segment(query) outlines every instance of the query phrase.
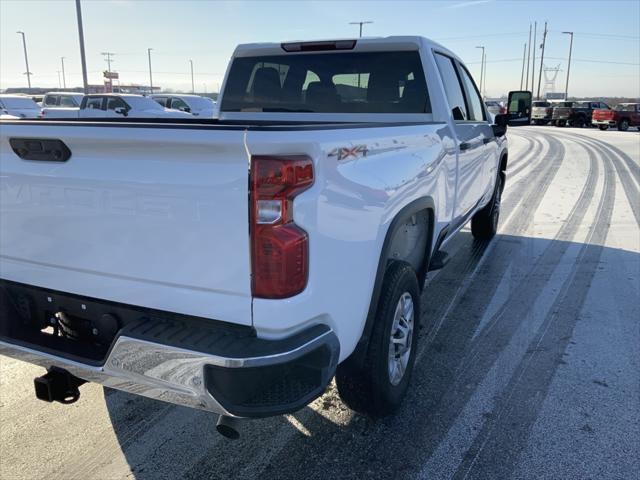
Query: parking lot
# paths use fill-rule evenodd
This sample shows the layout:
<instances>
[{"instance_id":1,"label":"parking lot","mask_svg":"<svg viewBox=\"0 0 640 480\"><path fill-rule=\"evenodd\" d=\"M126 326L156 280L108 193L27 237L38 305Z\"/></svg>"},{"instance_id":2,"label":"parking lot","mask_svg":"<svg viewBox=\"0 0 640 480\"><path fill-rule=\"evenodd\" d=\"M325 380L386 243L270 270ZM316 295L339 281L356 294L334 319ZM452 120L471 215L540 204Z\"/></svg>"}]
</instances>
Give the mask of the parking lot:
<instances>
[{"instance_id":1,"label":"parking lot","mask_svg":"<svg viewBox=\"0 0 640 480\"><path fill-rule=\"evenodd\" d=\"M32 379L43 372L39 367L0 357L0 478L12 480L46 478L74 479L277 478L398 478L425 479L456 478L637 478L640 471L640 322L640 133L545 127L525 127L509 130L510 158L499 235L489 244L475 243L466 231L449 245L451 264L432 277L423 297L423 327L412 388L399 414L377 422L354 414L342 404L333 387L310 406L294 414L245 423L240 441L232 442L215 433L216 416L87 384L82 387L82 399L73 405L47 404L34 399Z\"/></svg>"}]
</instances>

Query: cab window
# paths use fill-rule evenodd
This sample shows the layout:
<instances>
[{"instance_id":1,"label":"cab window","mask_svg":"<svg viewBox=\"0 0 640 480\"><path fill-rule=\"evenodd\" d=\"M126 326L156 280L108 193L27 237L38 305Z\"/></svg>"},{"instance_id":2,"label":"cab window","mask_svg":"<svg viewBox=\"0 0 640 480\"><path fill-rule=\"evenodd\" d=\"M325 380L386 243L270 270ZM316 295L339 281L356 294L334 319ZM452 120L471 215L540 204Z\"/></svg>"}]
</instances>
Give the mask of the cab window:
<instances>
[{"instance_id":1,"label":"cab window","mask_svg":"<svg viewBox=\"0 0 640 480\"><path fill-rule=\"evenodd\" d=\"M59 96L53 95L48 95L45 97L44 104L46 106L55 106L59 105Z\"/></svg>"},{"instance_id":2,"label":"cab window","mask_svg":"<svg viewBox=\"0 0 640 480\"><path fill-rule=\"evenodd\" d=\"M103 109L102 107L103 101L103 97L89 97L91 98L87 98L86 109Z\"/></svg>"},{"instance_id":3,"label":"cab window","mask_svg":"<svg viewBox=\"0 0 640 480\"><path fill-rule=\"evenodd\" d=\"M127 109L129 107L128 106L121 98L117 97L110 97L112 98L108 98L107 105L107 110L111 110L113 111L117 109L118 108L123 108Z\"/></svg>"},{"instance_id":4,"label":"cab window","mask_svg":"<svg viewBox=\"0 0 640 480\"><path fill-rule=\"evenodd\" d=\"M449 105L453 115L454 120L459 121L465 121L470 119L465 100L460 81L456 72L452 59L440 53L435 53L436 62L441 75Z\"/></svg>"},{"instance_id":5,"label":"cab window","mask_svg":"<svg viewBox=\"0 0 640 480\"><path fill-rule=\"evenodd\" d=\"M182 109L184 110L189 109L189 108L188 104L181 99L179 98L172 98L171 101L170 108L178 110Z\"/></svg>"},{"instance_id":6,"label":"cab window","mask_svg":"<svg viewBox=\"0 0 640 480\"><path fill-rule=\"evenodd\" d=\"M468 99L468 104L470 111L469 120L481 122L485 120L484 111L482 107L482 102L480 96L473 80L467 70L462 65L458 64L460 73L465 89L466 98Z\"/></svg>"}]
</instances>

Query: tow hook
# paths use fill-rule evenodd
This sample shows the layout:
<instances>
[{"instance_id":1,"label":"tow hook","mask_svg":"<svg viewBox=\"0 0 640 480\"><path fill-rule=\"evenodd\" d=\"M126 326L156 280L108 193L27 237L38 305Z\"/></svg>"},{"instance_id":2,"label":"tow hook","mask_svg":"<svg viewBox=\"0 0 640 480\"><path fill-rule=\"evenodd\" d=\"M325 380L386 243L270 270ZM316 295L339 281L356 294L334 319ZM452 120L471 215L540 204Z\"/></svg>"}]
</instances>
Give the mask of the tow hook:
<instances>
[{"instance_id":1,"label":"tow hook","mask_svg":"<svg viewBox=\"0 0 640 480\"><path fill-rule=\"evenodd\" d=\"M76 402L80 396L80 392L78 387L87 382L86 381L74 376L67 371L56 367L50 367L45 375L34 379L35 394L38 399L49 402L56 401L65 404L70 404Z\"/></svg>"},{"instance_id":2,"label":"tow hook","mask_svg":"<svg viewBox=\"0 0 640 480\"><path fill-rule=\"evenodd\" d=\"M242 422L241 418L232 417L224 415L220 415L217 422L216 426L216 430L222 435L227 438L233 440L237 440L240 436L239 428Z\"/></svg>"}]
</instances>

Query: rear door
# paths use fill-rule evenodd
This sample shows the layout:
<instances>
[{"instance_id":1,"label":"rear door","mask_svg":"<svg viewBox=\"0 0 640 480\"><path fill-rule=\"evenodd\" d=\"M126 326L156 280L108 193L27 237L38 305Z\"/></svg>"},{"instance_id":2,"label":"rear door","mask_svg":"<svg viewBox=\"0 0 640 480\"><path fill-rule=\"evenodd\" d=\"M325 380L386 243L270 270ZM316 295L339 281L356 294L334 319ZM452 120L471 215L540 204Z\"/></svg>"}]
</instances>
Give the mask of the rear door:
<instances>
[{"instance_id":1,"label":"rear door","mask_svg":"<svg viewBox=\"0 0 640 480\"><path fill-rule=\"evenodd\" d=\"M489 138L487 134L488 123L483 120L483 112L474 109L465 96L462 77L455 65L455 61L451 57L435 52L435 59L443 81L447 98L453 117L455 130L459 145L458 169L457 204L454 213L454 220L460 220L476 206L483 193L483 174L486 157L485 139Z\"/></svg>"},{"instance_id":2,"label":"rear door","mask_svg":"<svg viewBox=\"0 0 640 480\"><path fill-rule=\"evenodd\" d=\"M466 67L458 62L457 65L464 89L465 96L471 115L471 119L475 124L484 145L479 151L483 164L482 170L476 181L479 186L480 196L485 195L493 184L493 180L496 176L498 147L492 128L487 120L486 113L482 103L481 96L477 87Z\"/></svg>"},{"instance_id":3,"label":"rear door","mask_svg":"<svg viewBox=\"0 0 640 480\"><path fill-rule=\"evenodd\" d=\"M4 279L101 299L250 325L251 317L248 206L248 161L244 141L244 129L239 127L146 126L142 124L95 126L88 124L62 126L46 122L18 122L3 125L0 134L0 275ZM72 152L67 162L22 160L11 148L9 138L61 139Z\"/></svg>"}]
</instances>

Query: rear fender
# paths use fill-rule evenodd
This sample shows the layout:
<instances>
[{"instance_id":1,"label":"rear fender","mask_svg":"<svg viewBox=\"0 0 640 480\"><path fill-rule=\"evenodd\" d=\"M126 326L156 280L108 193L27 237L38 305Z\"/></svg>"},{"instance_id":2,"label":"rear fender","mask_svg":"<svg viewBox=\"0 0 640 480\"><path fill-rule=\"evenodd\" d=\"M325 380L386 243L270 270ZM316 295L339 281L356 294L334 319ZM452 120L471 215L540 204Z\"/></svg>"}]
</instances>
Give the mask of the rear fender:
<instances>
[{"instance_id":1,"label":"rear fender","mask_svg":"<svg viewBox=\"0 0 640 480\"><path fill-rule=\"evenodd\" d=\"M401 209L391 222L387 230L381 251L369 308L362 335L356 347L349 360L356 366L362 366L365 358L369 339L375 320L378 303L385 274L389 264L394 258L392 254L392 245L395 234L413 215L424 210L428 211L427 222L427 242L422 266L416 273L418 277L418 282L421 288L424 284L429 263L431 259L434 233L435 205L433 197L423 197L413 201Z\"/></svg>"}]
</instances>

